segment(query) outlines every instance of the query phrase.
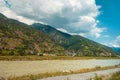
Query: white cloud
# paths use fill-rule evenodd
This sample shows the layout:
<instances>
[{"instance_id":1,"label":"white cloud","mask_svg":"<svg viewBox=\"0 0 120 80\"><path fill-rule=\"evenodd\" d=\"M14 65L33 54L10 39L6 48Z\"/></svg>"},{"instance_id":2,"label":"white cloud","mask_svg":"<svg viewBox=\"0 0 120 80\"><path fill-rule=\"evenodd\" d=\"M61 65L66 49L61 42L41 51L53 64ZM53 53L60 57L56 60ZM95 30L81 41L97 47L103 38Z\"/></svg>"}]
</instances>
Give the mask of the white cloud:
<instances>
[{"instance_id":1,"label":"white cloud","mask_svg":"<svg viewBox=\"0 0 120 80\"><path fill-rule=\"evenodd\" d=\"M107 43L106 45L112 47L120 47L120 35L116 37L115 40L114 39L111 43Z\"/></svg>"},{"instance_id":2,"label":"white cloud","mask_svg":"<svg viewBox=\"0 0 120 80\"><path fill-rule=\"evenodd\" d=\"M120 47L120 35L118 36L117 36L114 42L116 44L113 44L118 46L116 47Z\"/></svg>"},{"instance_id":3,"label":"white cloud","mask_svg":"<svg viewBox=\"0 0 120 80\"><path fill-rule=\"evenodd\" d=\"M65 33L70 33L68 31L62 28L58 28L56 29Z\"/></svg>"},{"instance_id":4,"label":"white cloud","mask_svg":"<svg viewBox=\"0 0 120 80\"><path fill-rule=\"evenodd\" d=\"M94 27L90 32L91 35L96 37L97 38L101 36L101 34L99 34L105 30L107 29L105 28L100 28Z\"/></svg>"},{"instance_id":5,"label":"white cloud","mask_svg":"<svg viewBox=\"0 0 120 80\"><path fill-rule=\"evenodd\" d=\"M83 33L79 33L78 35L85 37L87 36Z\"/></svg>"},{"instance_id":6,"label":"white cloud","mask_svg":"<svg viewBox=\"0 0 120 80\"><path fill-rule=\"evenodd\" d=\"M100 28L96 25L100 22L96 19L100 12L99 10L100 6L95 5L95 0L35 0L6 0L11 5L9 9L5 7L5 2L2 1L4 0L0 0L1 3L0 4L3 4L0 7L0 12L6 14L8 17L13 18L26 23L29 24L34 23L32 22L37 22L41 21L41 22L49 24L57 28L60 28L65 30L70 33L81 34L85 36L89 36L100 37L102 32L106 29L104 28Z\"/></svg>"},{"instance_id":7,"label":"white cloud","mask_svg":"<svg viewBox=\"0 0 120 80\"><path fill-rule=\"evenodd\" d=\"M14 12L8 8L6 6L4 2L0 0L0 12L7 16L7 17L12 18L18 20L22 22L24 22L28 24L30 24L34 22L34 20L26 18L23 17L18 15Z\"/></svg>"},{"instance_id":8,"label":"white cloud","mask_svg":"<svg viewBox=\"0 0 120 80\"><path fill-rule=\"evenodd\" d=\"M58 30L62 32L67 33L73 35L78 35L75 33L71 33L66 30L62 28L55 28Z\"/></svg>"},{"instance_id":9,"label":"white cloud","mask_svg":"<svg viewBox=\"0 0 120 80\"><path fill-rule=\"evenodd\" d=\"M120 41L120 35L116 37L116 40L117 42Z\"/></svg>"}]
</instances>

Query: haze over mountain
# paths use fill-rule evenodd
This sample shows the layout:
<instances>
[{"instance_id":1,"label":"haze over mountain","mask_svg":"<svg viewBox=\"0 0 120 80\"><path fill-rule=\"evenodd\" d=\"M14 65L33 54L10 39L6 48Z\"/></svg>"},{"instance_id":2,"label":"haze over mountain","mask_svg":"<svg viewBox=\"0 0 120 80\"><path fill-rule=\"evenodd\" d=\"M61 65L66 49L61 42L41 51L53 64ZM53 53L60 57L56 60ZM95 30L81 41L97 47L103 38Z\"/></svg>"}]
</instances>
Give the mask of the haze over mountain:
<instances>
[{"instance_id":1,"label":"haze over mountain","mask_svg":"<svg viewBox=\"0 0 120 80\"><path fill-rule=\"evenodd\" d=\"M111 47L115 52L116 50L116 54L119 55L120 55L120 48L118 47Z\"/></svg>"}]
</instances>

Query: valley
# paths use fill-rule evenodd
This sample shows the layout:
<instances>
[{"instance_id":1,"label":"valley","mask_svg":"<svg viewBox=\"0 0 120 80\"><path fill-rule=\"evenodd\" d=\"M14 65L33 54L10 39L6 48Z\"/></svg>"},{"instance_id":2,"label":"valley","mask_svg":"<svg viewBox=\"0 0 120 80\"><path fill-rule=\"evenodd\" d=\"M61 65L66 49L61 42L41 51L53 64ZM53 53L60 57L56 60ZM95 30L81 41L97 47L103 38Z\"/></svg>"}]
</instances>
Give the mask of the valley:
<instances>
[{"instance_id":1,"label":"valley","mask_svg":"<svg viewBox=\"0 0 120 80\"><path fill-rule=\"evenodd\" d=\"M120 17L120 13L119 6L120 0L109 0L109 2L106 0L0 0L0 80L120 80L120 23L119 21Z\"/></svg>"}]
</instances>

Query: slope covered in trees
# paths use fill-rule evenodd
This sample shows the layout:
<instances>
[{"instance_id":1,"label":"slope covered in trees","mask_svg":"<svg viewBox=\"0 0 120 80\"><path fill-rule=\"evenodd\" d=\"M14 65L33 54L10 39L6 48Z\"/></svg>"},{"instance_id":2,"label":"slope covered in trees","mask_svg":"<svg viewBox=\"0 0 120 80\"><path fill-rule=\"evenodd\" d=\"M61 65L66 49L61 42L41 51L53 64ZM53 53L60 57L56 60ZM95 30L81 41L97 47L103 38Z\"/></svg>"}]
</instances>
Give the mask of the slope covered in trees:
<instances>
[{"instance_id":1,"label":"slope covered in trees","mask_svg":"<svg viewBox=\"0 0 120 80\"><path fill-rule=\"evenodd\" d=\"M71 55L82 56L113 56L115 55L115 51L114 51L110 48L108 47L93 41L78 35L72 35L59 31L56 29L48 25L38 24L40 23L36 23L31 26L33 26L37 29L45 33L49 36L57 43L63 47L63 48L69 52L67 53Z\"/></svg>"},{"instance_id":2,"label":"slope covered in trees","mask_svg":"<svg viewBox=\"0 0 120 80\"><path fill-rule=\"evenodd\" d=\"M39 54L40 55L46 54L55 55L62 55L87 56L115 56L115 51L108 47L93 41L81 36L77 35L72 35L65 33L62 32L48 25L44 25L42 24L36 23L32 25L28 25L20 22L16 20L10 19L1 14L0 15L0 55L35 55Z\"/></svg>"},{"instance_id":3,"label":"slope covered in trees","mask_svg":"<svg viewBox=\"0 0 120 80\"><path fill-rule=\"evenodd\" d=\"M10 19L1 14L0 15L0 55L22 55L35 54L39 54L37 53L41 54L45 53L50 54L48 53L53 54L60 55L64 53L64 49L58 45L48 36L42 32L30 26L28 26L28 25L12 19Z\"/></svg>"}]
</instances>

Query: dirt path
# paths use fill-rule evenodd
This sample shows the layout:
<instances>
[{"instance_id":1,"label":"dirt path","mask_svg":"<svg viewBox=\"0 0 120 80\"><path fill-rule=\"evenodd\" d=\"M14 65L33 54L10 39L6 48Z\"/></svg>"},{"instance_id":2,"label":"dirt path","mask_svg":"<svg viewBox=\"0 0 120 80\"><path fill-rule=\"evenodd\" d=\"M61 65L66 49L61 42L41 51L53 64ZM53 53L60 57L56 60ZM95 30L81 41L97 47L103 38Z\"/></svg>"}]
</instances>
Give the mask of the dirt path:
<instances>
[{"instance_id":1,"label":"dirt path","mask_svg":"<svg viewBox=\"0 0 120 80\"><path fill-rule=\"evenodd\" d=\"M113 69L105 70L99 71L91 72L79 74L75 74L63 76L52 77L41 79L37 79L40 80L85 80L90 78L95 77L95 74L100 75L107 75L114 72L120 71L120 68L117 68Z\"/></svg>"}]
</instances>

